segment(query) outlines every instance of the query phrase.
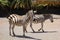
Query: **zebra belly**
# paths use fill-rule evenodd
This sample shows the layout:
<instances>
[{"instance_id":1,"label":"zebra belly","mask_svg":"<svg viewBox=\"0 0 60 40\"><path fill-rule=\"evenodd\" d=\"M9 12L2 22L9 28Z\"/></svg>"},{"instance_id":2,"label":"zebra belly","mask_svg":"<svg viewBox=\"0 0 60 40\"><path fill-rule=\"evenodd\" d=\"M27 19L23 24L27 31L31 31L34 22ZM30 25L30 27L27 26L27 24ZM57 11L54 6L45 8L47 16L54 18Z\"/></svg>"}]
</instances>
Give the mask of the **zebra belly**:
<instances>
[{"instance_id":1,"label":"zebra belly","mask_svg":"<svg viewBox=\"0 0 60 40\"><path fill-rule=\"evenodd\" d=\"M38 20L32 22L35 24L40 23L42 22L40 21L36 21Z\"/></svg>"},{"instance_id":2,"label":"zebra belly","mask_svg":"<svg viewBox=\"0 0 60 40\"><path fill-rule=\"evenodd\" d=\"M19 22L14 24L17 26L29 25L28 24L27 22L26 22Z\"/></svg>"}]
</instances>

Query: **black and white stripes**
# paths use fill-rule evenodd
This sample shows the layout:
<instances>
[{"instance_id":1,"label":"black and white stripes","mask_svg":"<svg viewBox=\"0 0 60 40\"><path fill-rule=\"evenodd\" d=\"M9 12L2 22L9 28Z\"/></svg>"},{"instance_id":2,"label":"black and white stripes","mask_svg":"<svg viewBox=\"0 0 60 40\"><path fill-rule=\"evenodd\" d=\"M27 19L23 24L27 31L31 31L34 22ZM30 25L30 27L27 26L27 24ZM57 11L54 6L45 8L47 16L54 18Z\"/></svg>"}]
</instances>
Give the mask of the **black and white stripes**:
<instances>
[{"instance_id":1,"label":"black and white stripes","mask_svg":"<svg viewBox=\"0 0 60 40\"><path fill-rule=\"evenodd\" d=\"M42 30L44 33L43 26L44 21L46 21L48 19L50 19L51 22L53 22L53 18L52 14L38 14L40 15L35 15L34 18L33 23L41 23L41 28L37 30L39 31Z\"/></svg>"},{"instance_id":2,"label":"black and white stripes","mask_svg":"<svg viewBox=\"0 0 60 40\"><path fill-rule=\"evenodd\" d=\"M9 20L10 27L9 27L9 33L11 35L13 34L13 36L15 36L15 33L14 33L14 28L16 24L17 26L23 26L23 36L25 36L25 30L27 32L26 28L30 20L31 24L33 20L32 19L33 18L33 10L29 10L26 14L21 16L16 14L12 14L8 18ZM11 33L13 33L11 34ZM12 32L11 32L12 31Z\"/></svg>"},{"instance_id":3,"label":"black and white stripes","mask_svg":"<svg viewBox=\"0 0 60 40\"><path fill-rule=\"evenodd\" d=\"M23 36L25 36L25 32L27 32L26 28L29 22L30 23L30 26L33 32L35 32L34 29L32 28L32 23L41 23L41 28L40 29L38 29L38 31L42 30L44 33L43 24L45 20L50 19L51 22L53 22L53 16L51 14L39 14L39 15L33 13L36 13L36 11L30 10L26 14L21 16L22 15L12 14L8 18L9 20L10 27L9 27L9 34L11 35L11 33L13 34L13 36L15 36L15 33L14 33L14 28L16 24L17 26L23 26ZM12 32L11 32L12 31Z\"/></svg>"}]
</instances>

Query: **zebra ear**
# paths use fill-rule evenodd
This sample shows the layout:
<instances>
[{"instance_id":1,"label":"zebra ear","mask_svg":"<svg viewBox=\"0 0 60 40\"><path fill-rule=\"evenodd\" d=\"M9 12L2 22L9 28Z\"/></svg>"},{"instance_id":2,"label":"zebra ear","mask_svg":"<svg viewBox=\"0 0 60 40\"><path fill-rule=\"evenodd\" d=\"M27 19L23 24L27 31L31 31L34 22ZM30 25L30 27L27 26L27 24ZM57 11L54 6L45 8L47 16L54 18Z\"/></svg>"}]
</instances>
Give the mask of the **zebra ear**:
<instances>
[{"instance_id":1,"label":"zebra ear","mask_svg":"<svg viewBox=\"0 0 60 40\"><path fill-rule=\"evenodd\" d=\"M37 13L37 10L34 10L36 11L32 11L35 13Z\"/></svg>"}]
</instances>

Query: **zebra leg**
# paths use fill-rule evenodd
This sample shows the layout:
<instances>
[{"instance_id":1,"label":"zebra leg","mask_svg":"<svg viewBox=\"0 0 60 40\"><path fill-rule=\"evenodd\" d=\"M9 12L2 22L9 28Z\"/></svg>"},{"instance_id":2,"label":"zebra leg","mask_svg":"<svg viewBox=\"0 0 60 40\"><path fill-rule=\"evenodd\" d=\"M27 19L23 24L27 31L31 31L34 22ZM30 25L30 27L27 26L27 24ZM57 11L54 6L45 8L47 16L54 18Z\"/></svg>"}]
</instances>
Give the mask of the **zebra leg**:
<instances>
[{"instance_id":1,"label":"zebra leg","mask_svg":"<svg viewBox=\"0 0 60 40\"><path fill-rule=\"evenodd\" d=\"M26 27L25 30L27 33Z\"/></svg>"},{"instance_id":2,"label":"zebra leg","mask_svg":"<svg viewBox=\"0 0 60 40\"><path fill-rule=\"evenodd\" d=\"M14 29L15 25L13 23L12 30L13 36L15 36Z\"/></svg>"},{"instance_id":3,"label":"zebra leg","mask_svg":"<svg viewBox=\"0 0 60 40\"><path fill-rule=\"evenodd\" d=\"M39 31L42 30L42 32L44 32L43 27L43 22L41 24L41 28L37 30Z\"/></svg>"},{"instance_id":4,"label":"zebra leg","mask_svg":"<svg viewBox=\"0 0 60 40\"><path fill-rule=\"evenodd\" d=\"M27 32L26 27L27 29L27 25L25 25L25 32Z\"/></svg>"},{"instance_id":5,"label":"zebra leg","mask_svg":"<svg viewBox=\"0 0 60 40\"><path fill-rule=\"evenodd\" d=\"M11 37L11 25L13 24L9 23L10 27L9 25L9 34Z\"/></svg>"},{"instance_id":6,"label":"zebra leg","mask_svg":"<svg viewBox=\"0 0 60 40\"><path fill-rule=\"evenodd\" d=\"M41 30L43 25L41 21L41 28L37 30L40 31Z\"/></svg>"},{"instance_id":7,"label":"zebra leg","mask_svg":"<svg viewBox=\"0 0 60 40\"><path fill-rule=\"evenodd\" d=\"M27 32L26 27L25 28L25 32Z\"/></svg>"},{"instance_id":8,"label":"zebra leg","mask_svg":"<svg viewBox=\"0 0 60 40\"><path fill-rule=\"evenodd\" d=\"M26 28L25 30L25 25L23 25L23 35L25 38L25 34Z\"/></svg>"},{"instance_id":9,"label":"zebra leg","mask_svg":"<svg viewBox=\"0 0 60 40\"><path fill-rule=\"evenodd\" d=\"M30 26L33 32L35 32L33 28L32 29L32 24L31 22Z\"/></svg>"},{"instance_id":10,"label":"zebra leg","mask_svg":"<svg viewBox=\"0 0 60 40\"><path fill-rule=\"evenodd\" d=\"M41 23L42 27L41 25L42 29L42 32L44 32L43 26L43 22Z\"/></svg>"},{"instance_id":11,"label":"zebra leg","mask_svg":"<svg viewBox=\"0 0 60 40\"><path fill-rule=\"evenodd\" d=\"M42 28L39 28L41 29L38 29L39 32Z\"/></svg>"}]
</instances>

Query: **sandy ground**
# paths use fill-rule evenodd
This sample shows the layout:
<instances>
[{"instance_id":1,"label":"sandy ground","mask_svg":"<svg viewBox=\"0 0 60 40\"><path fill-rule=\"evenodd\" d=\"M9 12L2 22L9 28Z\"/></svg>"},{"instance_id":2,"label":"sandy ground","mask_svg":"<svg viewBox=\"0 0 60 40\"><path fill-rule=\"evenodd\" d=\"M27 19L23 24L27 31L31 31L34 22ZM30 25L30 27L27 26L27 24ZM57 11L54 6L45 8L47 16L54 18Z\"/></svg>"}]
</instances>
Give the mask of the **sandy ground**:
<instances>
[{"instance_id":1,"label":"sandy ground","mask_svg":"<svg viewBox=\"0 0 60 40\"><path fill-rule=\"evenodd\" d=\"M36 31L40 28L41 24L40 23L38 24L33 24L33 27L36 32L34 34L32 31L30 27L29 28L29 24L27 28L28 33L26 33L26 37L21 36L23 35L23 30L22 32L23 28L21 27L15 27L15 32L16 36L14 37L10 36L9 33L9 24L7 19L5 18L0 18L0 40L60 40L60 19L54 19L54 22L52 23L48 20L47 19L44 23L44 28L45 32L38 31L40 32ZM54 15L54 17L60 18L60 15Z\"/></svg>"}]
</instances>

